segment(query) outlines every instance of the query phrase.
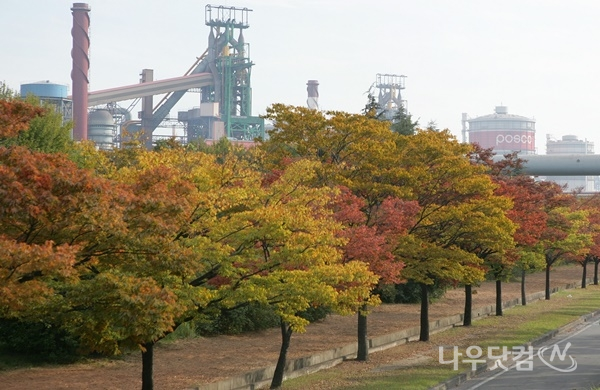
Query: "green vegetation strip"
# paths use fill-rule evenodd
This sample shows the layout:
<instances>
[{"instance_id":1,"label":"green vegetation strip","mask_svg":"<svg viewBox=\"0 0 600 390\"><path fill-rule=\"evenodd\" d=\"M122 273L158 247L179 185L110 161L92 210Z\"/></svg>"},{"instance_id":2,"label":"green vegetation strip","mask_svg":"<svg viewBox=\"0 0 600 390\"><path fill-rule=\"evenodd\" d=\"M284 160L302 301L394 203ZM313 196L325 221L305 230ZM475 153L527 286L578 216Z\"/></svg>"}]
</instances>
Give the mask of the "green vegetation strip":
<instances>
[{"instance_id":1,"label":"green vegetation strip","mask_svg":"<svg viewBox=\"0 0 600 390\"><path fill-rule=\"evenodd\" d=\"M475 322L471 327L458 327L431 336L431 341L426 343L415 342L371 355L371 361L366 363L352 362L345 362L333 368L284 382L284 390L307 389L352 389L361 390L398 389L407 390L428 389L470 369L470 365L459 365L458 371L453 370L453 364L442 364L438 362L439 346L445 346L446 360L452 357L452 347L456 345L463 354L468 346L480 346L485 352L488 346L507 346L509 350L514 346L522 345L551 331L577 320L583 315L590 313L600 308L600 286L590 286L586 289L562 291L553 295L550 301L537 301L525 306L518 306L506 311L503 317L488 317Z\"/></svg>"}]
</instances>

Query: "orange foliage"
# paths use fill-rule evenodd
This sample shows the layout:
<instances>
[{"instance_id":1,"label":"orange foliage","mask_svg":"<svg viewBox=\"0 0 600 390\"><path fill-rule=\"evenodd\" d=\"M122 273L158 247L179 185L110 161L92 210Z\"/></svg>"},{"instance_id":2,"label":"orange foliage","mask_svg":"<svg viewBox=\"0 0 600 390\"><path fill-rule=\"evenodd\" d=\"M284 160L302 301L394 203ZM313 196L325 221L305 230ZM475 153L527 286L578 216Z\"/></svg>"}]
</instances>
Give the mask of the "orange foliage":
<instances>
[{"instance_id":1,"label":"orange foliage","mask_svg":"<svg viewBox=\"0 0 600 390\"><path fill-rule=\"evenodd\" d=\"M344 248L344 258L346 262L357 260L368 264L370 270L376 274L386 283L397 283L401 282L400 273L404 264L393 255L397 237L406 233L408 228L414 223L414 219L419 210L417 202L403 200L391 197L384 199L382 203L371 210L367 209L365 201L353 194L346 188L342 188L342 192L334 202L335 218L347 226L339 235L349 241Z\"/></svg>"},{"instance_id":2,"label":"orange foliage","mask_svg":"<svg viewBox=\"0 0 600 390\"><path fill-rule=\"evenodd\" d=\"M30 122L34 117L42 115L45 110L41 107L37 107L23 101L17 100L13 100L9 101L5 100L0 100L0 138L9 138L17 136L18 133L28 128Z\"/></svg>"}]
</instances>

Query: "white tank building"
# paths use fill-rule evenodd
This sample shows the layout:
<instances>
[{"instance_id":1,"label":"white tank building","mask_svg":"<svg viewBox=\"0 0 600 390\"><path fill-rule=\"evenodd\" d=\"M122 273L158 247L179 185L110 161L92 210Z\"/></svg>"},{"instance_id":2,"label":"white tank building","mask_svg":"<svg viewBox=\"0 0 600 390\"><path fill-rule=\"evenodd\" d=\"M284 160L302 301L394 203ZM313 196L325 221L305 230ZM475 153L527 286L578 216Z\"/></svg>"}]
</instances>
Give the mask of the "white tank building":
<instances>
[{"instance_id":1,"label":"white tank building","mask_svg":"<svg viewBox=\"0 0 600 390\"><path fill-rule=\"evenodd\" d=\"M564 135L560 140L554 139L551 135L547 135L546 148L546 153L548 156L571 155L594 155L594 143L586 140L579 140L576 135ZM580 189L586 192L590 192L597 191L600 186L599 176L546 176L546 180L553 181L561 185L566 185L565 191L570 191Z\"/></svg>"},{"instance_id":2,"label":"white tank building","mask_svg":"<svg viewBox=\"0 0 600 390\"><path fill-rule=\"evenodd\" d=\"M87 131L89 140L94 142L97 148L106 150L114 148L114 141L116 137L117 127L113 116L109 110L105 109L97 109L92 111L88 115L88 127Z\"/></svg>"}]
</instances>

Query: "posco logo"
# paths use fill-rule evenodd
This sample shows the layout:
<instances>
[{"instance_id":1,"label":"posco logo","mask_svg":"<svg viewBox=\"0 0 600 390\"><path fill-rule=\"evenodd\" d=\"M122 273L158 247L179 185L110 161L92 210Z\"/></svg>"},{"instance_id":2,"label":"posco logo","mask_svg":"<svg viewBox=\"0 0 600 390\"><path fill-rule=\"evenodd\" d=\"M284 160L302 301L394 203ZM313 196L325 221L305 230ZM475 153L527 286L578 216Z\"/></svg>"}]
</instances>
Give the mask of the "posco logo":
<instances>
[{"instance_id":1,"label":"posco logo","mask_svg":"<svg viewBox=\"0 0 600 390\"><path fill-rule=\"evenodd\" d=\"M496 136L496 145L507 143L524 144L522 143L531 144L533 143L533 136L531 135L504 135L500 134Z\"/></svg>"}]
</instances>

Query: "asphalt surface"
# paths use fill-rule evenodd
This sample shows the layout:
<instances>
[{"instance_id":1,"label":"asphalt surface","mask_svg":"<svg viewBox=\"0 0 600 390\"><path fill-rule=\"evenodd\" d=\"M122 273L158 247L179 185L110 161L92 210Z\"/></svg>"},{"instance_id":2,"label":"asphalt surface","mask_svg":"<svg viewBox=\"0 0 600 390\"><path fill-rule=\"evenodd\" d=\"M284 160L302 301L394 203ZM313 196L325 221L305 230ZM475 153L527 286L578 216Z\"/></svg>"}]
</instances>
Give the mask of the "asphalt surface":
<instances>
[{"instance_id":1,"label":"asphalt surface","mask_svg":"<svg viewBox=\"0 0 600 390\"><path fill-rule=\"evenodd\" d=\"M496 367L481 374L454 388L458 390L518 389L537 390L581 390L600 389L600 314L586 322L536 347L508 350L509 357L495 359ZM492 351L493 356L501 356L503 351L499 348ZM474 347L471 351L471 356L477 355L477 351ZM483 357L487 357L488 351L482 351ZM469 359L469 356L462 356L458 359ZM511 352L515 360L510 359Z\"/></svg>"}]
</instances>

